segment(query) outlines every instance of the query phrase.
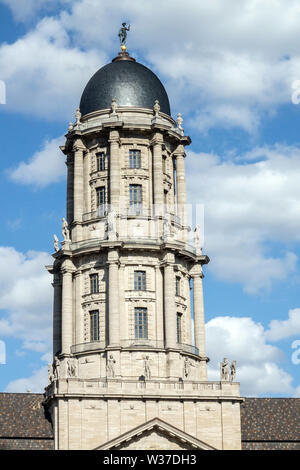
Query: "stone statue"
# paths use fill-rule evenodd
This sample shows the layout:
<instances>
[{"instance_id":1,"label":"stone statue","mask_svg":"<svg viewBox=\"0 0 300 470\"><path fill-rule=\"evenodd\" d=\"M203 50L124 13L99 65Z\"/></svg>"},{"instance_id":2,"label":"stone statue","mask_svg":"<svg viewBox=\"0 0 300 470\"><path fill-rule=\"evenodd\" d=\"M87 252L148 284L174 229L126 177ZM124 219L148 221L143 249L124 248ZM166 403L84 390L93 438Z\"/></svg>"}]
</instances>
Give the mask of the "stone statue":
<instances>
[{"instance_id":1,"label":"stone statue","mask_svg":"<svg viewBox=\"0 0 300 470\"><path fill-rule=\"evenodd\" d=\"M52 364L48 364L48 380L49 384L51 384L54 378L53 370L53 366Z\"/></svg>"},{"instance_id":2,"label":"stone statue","mask_svg":"<svg viewBox=\"0 0 300 470\"><path fill-rule=\"evenodd\" d=\"M177 118L177 125L180 130L183 130L182 126L183 120L181 113L178 113Z\"/></svg>"},{"instance_id":3,"label":"stone statue","mask_svg":"<svg viewBox=\"0 0 300 470\"><path fill-rule=\"evenodd\" d=\"M74 127L72 122L70 122L68 127L68 131L71 132L72 131Z\"/></svg>"},{"instance_id":4,"label":"stone statue","mask_svg":"<svg viewBox=\"0 0 300 470\"><path fill-rule=\"evenodd\" d=\"M229 377L228 361L226 357L225 359L224 357L223 362L220 363L220 369L221 381L228 381Z\"/></svg>"},{"instance_id":5,"label":"stone statue","mask_svg":"<svg viewBox=\"0 0 300 470\"><path fill-rule=\"evenodd\" d=\"M77 375L77 368L76 359L74 358L69 358L67 364L67 373L68 377L76 377Z\"/></svg>"},{"instance_id":6,"label":"stone statue","mask_svg":"<svg viewBox=\"0 0 300 470\"><path fill-rule=\"evenodd\" d=\"M166 239L171 235L171 226L170 215L168 214L167 213L164 219L163 226L163 238Z\"/></svg>"},{"instance_id":7,"label":"stone statue","mask_svg":"<svg viewBox=\"0 0 300 470\"><path fill-rule=\"evenodd\" d=\"M57 253L59 250L59 245L58 236L57 238L56 234L54 234L54 248Z\"/></svg>"},{"instance_id":8,"label":"stone statue","mask_svg":"<svg viewBox=\"0 0 300 470\"><path fill-rule=\"evenodd\" d=\"M193 363L190 361L188 357L186 357L184 358L183 371L183 375L186 379L190 375L191 369L191 367L195 367Z\"/></svg>"},{"instance_id":9,"label":"stone statue","mask_svg":"<svg viewBox=\"0 0 300 470\"><path fill-rule=\"evenodd\" d=\"M53 370L53 374L55 379L59 379L60 377L60 361L57 356L54 357Z\"/></svg>"},{"instance_id":10,"label":"stone statue","mask_svg":"<svg viewBox=\"0 0 300 470\"><path fill-rule=\"evenodd\" d=\"M76 111L75 115L76 121L75 125L76 125L80 124L81 120L81 117L82 115L79 108L77 108Z\"/></svg>"},{"instance_id":11,"label":"stone statue","mask_svg":"<svg viewBox=\"0 0 300 470\"><path fill-rule=\"evenodd\" d=\"M115 376L115 364L116 362L112 354L111 353L107 359L106 372L107 370L107 377L112 378L116 377Z\"/></svg>"},{"instance_id":12,"label":"stone statue","mask_svg":"<svg viewBox=\"0 0 300 470\"><path fill-rule=\"evenodd\" d=\"M154 113L155 117L156 115L157 117L160 110L160 108L159 101L157 100L155 100L153 108Z\"/></svg>"},{"instance_id":13,"label":"stone statue","mask_svg":"<svg viewBox=\"0 0 300 470\"><path fill-rule=\"evenodd\" d=\"M232 361L232 362L230 366L230 382L233 382L236 376L236 360Z\"/></svg>"},{"instance_id":14,"label":"stone statue","mask_svg":"<svg viewBox=\"0 0 300 470\"><path fill-rule=\"evenodd\" d=\"M145 356L143 359L144 375L146 379L151 379L151 372L150 361L149 356Z\"/></svg>"},{"instance_id":15,"label":"stone statue","mask_svg":"<svg viewBox=\"0 0 300 470\"><path fill-rule=\"evenodd\" d=\"M66 222L65 218L62 218L62 223L63 221L62 228L62 234L65 242L66 241L70 241L70 232L69 230L67 220Z\"/></svg>"},{"instance_id":16,"label":"stone statue","mask_svg":"<svg viewBox=\"0 0 300 470\"><path fill-rule=\"evenodd\" d=\"M113 98L111 104L111 108L112 114L116 114L117 104L116 98Z\"/></svg>"},{"instance_id":17,"label":"stone statue","mask_svg":"<svg viewBox=\"0 0 300 470\"><path fill-rule=\"evenodd\" d=\"M197 224L194 230L194 244L196 248L197 249L201 249L200 242L201 238L200 235L201 231L200 233L200 228L199 224Z\"/></svg>"},{"instance_id":18,"label":"stone statue","mask_svg":"<svg viewBox=\"0 0 300 470\"><path fill-rule=\"evenodd\" d=\"M122 26L119 31L118 35L120 40L120 45L122 46L126 46L127 32L130 31L130 26L129 24L127 28L126 26L126 22L122 23Z\"/></svg>"},{"instance_id":19,"label":"stone statue","mask_svg":"<svg viewBox=\"0 0 300 470\"><path fill-rule=\"evenodd\" d=\"M115 240L116 238L117 233L116 230L116 215L115 211L110 211L107 216L106 230L107 232L107 238Z\"/></svg>"}]
</instances>

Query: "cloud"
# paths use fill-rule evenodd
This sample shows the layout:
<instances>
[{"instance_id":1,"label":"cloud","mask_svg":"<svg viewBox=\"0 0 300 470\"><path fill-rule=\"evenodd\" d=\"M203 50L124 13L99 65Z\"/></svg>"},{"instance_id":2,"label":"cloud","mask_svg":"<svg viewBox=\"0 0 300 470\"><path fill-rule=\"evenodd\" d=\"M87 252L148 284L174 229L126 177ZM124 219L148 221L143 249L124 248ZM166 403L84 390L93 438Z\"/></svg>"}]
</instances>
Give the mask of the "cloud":
<instances>
[{"instance_id":1,"label":"cloud","mask_svg":"<svg viewBox=\"0 0 300 470\"><path fill-rule=\"evenodd\" d=\"M8 173L9 177L15 182L27 185L33 185L36 187L44 187L49 184L58 182L65 177L66 173L65 159L59 147L63 142L63 137L59 137L45 142L43 148L34 154L28 163L24 162L20 162L17 168L13 170L9 170Z\"/></svg>"},{"instance_id":2,"label":"cloud","mask_svg":"<svg viewBox=\"0 0 300 470\"><path fill-rule=\"evenodd\" d=\"M204 204L205 216L205 250L212 260L208 267L219 280L241 283L247 292L254 293L262 289L269 289L274 282L283 281L296 270L297 257L293 251L285 249L286 244L298 244L300 240L300 187L298 183L298 177L300 170L300 148L286 145L256 148L240 156L233 153L222 156L211 154L189 152L186 162L188 183L189 201ZM274 243L280 243L279 248L273 253L270 247Z\"/></svg>"},{"instance_id":3,"label":"cloud","mask_svg":"<svg viewBox=\"0 0 300 470\"><path fill-rule=\"evenodd\" d=\"M93 73L117 53L118 45L117 33L122 17L133 23L128 39L129 49L137 58L151 67L163 80L169 93L174 111L179 111L189 115L188 122L205 132L216 126L225 128L240 127L251 133L256 131L261 120L283 103L291 103L292 83L300 77L300 53L296 45L300 40L300 33L297 20L299 9L298 0L279 0L266 2L257 8L257 0L244 2L213 0L208 3L191 0L188 8L179 0L166 0L159 4L159 15L157 15L157 2L150 2L145 6L138 0L124 0L116 9L115 4L99 0L83 0L74 2L24 1L9 0L9 4L18 19L23 19L33 12L60 4L55 16L46 17L24 36L11 45L3 44L0 48L0 69L8 88L8 102L6 108L53 119L65 119L75 109L84 86ZM280 35L275 35L273 31L280 31Z\"/></svg>"},{"instance_id":4,"label":"cloud","mask_svg":"<svg viewBox=\"0 0 300 470\"><path fill-rule=\"evenodd\" d=\"M0 49L0 61L1 79L5 81L7 90L7 103L4 110L15 111L38 116L52 121L63 120L72 118L79 103L80 97L84 87L91 76L104 62L104 55L93 50L84 51L78 46L73 46L67 33L58 20L53 18L45 18L37 24L35 28L12 44L1 44Z\"/></svg>"},{"instance_id":5,"label":"cloud","mask_svg":"<svg viewBox=\"0 0 300 470\"><path fill-rule=\"evenodd\" d=\"M300 335L300 308L295 308L297 309L290 310L288 315L288 319L280 321L281 320L272 320L269 325L269 329L266 332L266 336L269 341L274 341L274 342L291 337L296 335Z\"/></svg>"},{"instance_id":6,"label":"cloud","mask_svg":"<svg viewBox=\"0 0 300 470\"><path fill-rule=\"evenodd\" d=\"M0 247L0 309L1 313L0 326L0 336L3 340L6 337L13 337L19 339L23 342L22 348L40 352L44 352L51 349L52 326L52 293L51 278L44 266L51 263L51 258L47 253L30 251L25 254L21 253L10 247Z\"/></svg>"},{"instance_id":7,"label":"cloud","mask_svg":"<svg viewBox=\"0 0 300 470\"><path fill-rule=\"evenodd\" d=\"M263 326L259 323L255 323L251 318L241 317L224 316L222 317L215 317L206 324L207 353L211 360L208 368L210 380L220 380L219 364L223 357L227 357L230 361L236 359L237 361L237 376L236 380L241 383L241 394L244 396L263 396L275 394L280 394L293 395L296 389L293 388L293 378L277 364L283 357L283 352L278 348L267 343L267 336Z\"/></svg>"},{"instance_id":8,"label":"cloud","mask_svg":"<svg viewBox=\"0 0 300 470\"><path fill-rule=\"evenodd\" d=\"M34 18L34 16L42 10L46 11L50 11L57 8L59 5L61 6L69 4L73 1L71 0L0 0L0 3L2 3L11 9L12 12L16 21L22 22L27 21Z\"/></svg>"},{"instance_id":9,"label":"cloud","mask_svg":"<svg viewBox=\"0 0 300 470\"><path fill-rule=\"evenodd\" d=\"M47 365L37 370L33 371L33 373L30 377L17 379L8 383L5 392L10 393L23 393L29 391L33 393L42 393L44 389L48 382L47 381L48 374Z\"/></svg>"}]
</instances>

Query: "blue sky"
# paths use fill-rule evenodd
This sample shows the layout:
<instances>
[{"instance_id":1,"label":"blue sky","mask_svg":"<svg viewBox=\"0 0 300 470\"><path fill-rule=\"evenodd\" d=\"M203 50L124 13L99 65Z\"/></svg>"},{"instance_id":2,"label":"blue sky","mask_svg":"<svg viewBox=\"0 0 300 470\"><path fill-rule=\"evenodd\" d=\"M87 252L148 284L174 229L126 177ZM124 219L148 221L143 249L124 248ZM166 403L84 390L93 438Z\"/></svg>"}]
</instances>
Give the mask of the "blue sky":
<instances>
[{"instance_id":1,"label":"blue sky","mask_svg":"<svg viewBox=\"0 0 300 470\"><path fill-rule=\"evenodd\" d=\"M296 340L300 340L299 262L300 250L300 147L299 143L300 109L297 98L300 77L299 30L300 10L299 1L267 0L262 3L252 0L238 2L234 0L188 1L171 0L147 2L125 0L117 6L101 0L0 0L0 79L6 83L6 104L0 104L1 153L0 188L1 207L0 264L0 339L6 344L6 364L0 364L0 391L40 391L46 383L47 364L51 356L52 289L50 277L43 267L51 261L54 233L61 234L60 220L65 214L65 172L64 157L58 148L78 105L83 88L93 73L116 55L119 47L117 33L122 20L133 24L128 40L129 52L140 62L150 67L162 79L169 95L173 118L180 111L183 115L185 132L193 138L186 161L189 201L205 205L205 251L212 260L205 272L204 289L207 326L207 352L210 359L210 377L218 380L218 362L225 356L232 360L236 358L242 394L264 396L300 396L300 378Z\"/></svg>"}]
</instances>

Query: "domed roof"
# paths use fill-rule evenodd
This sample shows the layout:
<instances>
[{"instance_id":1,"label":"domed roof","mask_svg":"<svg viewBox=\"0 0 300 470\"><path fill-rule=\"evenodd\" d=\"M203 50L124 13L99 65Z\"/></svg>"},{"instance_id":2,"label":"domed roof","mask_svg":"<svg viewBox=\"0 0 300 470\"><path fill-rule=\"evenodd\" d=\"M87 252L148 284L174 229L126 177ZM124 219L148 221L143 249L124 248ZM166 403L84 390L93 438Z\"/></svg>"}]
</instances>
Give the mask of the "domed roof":
<instances>
[{"instance_id":1,"label":"domed roof","mask_svg":"<svg viewBox=\"0 0 300 470\"><path fill-rule=\"evenodd\" d=\"M170 115L170 106L168 96L163 85L155 74L149 69L143 65L137 62L126 53L123 52L109 64L99 69L88 82L81 97L80 110L83 116L94 111L110 108L112 99L115 98L118 106L138 107L152 109L156 99L160 102L160 111Z\"/></svg>"}]
</instances>

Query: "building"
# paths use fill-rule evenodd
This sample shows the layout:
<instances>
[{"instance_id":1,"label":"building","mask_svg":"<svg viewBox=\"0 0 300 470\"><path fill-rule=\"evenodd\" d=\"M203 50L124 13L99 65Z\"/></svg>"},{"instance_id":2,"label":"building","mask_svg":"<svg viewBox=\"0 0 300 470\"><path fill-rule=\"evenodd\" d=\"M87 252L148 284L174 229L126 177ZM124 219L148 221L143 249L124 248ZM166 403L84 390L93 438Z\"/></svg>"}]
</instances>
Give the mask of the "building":
<instances>
[{"instance_id":1,"label":"building","mask_svg":"<svg viewBox=\"0 0 300 470\"><path fill-rule=\"evenodd\" d=\"M60 249L55 238L54 264L47 269L53 274L54 299L53 320L53 364L49 368L49 382L44 395L20 394L0 394L0 448L111 449L194 449L209 450L213 449L300 448L299 417L299 400L275 399L244 399L240 397L239 384L228 377L228 367L225 363L222 380L216 382L208 381L205 343L202 268L210 259L202 253L196 228L194 245L189 245L186 207L185 148L191 141L182 128L182 118L172 119L167 93L158 78L147 68L136 61L123 49L112 62L99 70L88 83L83 93L75 124L70 124L63 149L68 169L67 194L67 220L63 219L63 241ZM192 315L194 319L194 345L192 338ZM193 303L190 299L191 282L193 286Z\"/></svg>"}]
</instances>

